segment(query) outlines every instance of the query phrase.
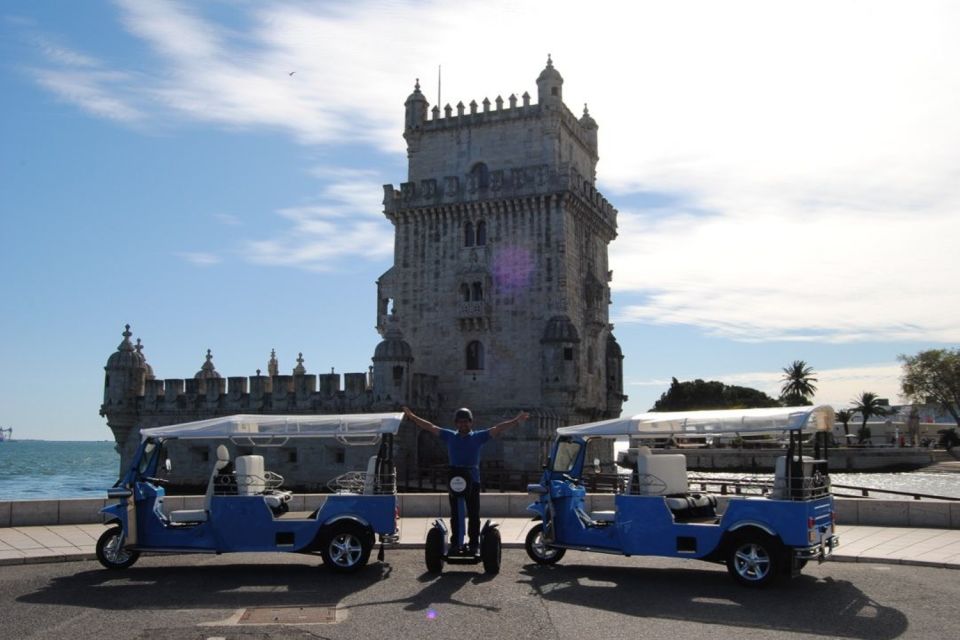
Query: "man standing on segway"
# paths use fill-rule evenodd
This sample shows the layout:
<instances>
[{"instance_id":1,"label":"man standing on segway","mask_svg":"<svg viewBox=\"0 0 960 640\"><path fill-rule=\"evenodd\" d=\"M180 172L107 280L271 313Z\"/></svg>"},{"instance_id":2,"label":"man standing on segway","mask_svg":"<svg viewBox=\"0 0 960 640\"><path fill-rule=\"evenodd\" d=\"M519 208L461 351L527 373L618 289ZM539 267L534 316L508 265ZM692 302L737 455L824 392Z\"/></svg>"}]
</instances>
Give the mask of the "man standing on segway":
<instances>
[{"instance_id":1,"label":"man standing on segway","mask_svg":"<svg viewBox=\"0 0 960 640\"><path fill-rule=\"evenodd\" d=\"M480 482L479 466L481 446L493 437L497 437L504 431L526 421L529 417L529 413L522 411L513 418L498 424L488 429L476 431L472 430L473 421L472 412L467 408L458 409L455 413L454 422L457 430L441 428L415 415L407 406L401 407L406 418L413 422L416 426L441 438L446 445L452 474L461 474L470 480L464 495L468 520L469 551L473 554L477 553L480 534L480 523L479 504ZM461 519L459 512L459 499L450 491L449 496L451 511L451 532L454 545L459 538L459 530Z\"/></svg>"}]
</instances>

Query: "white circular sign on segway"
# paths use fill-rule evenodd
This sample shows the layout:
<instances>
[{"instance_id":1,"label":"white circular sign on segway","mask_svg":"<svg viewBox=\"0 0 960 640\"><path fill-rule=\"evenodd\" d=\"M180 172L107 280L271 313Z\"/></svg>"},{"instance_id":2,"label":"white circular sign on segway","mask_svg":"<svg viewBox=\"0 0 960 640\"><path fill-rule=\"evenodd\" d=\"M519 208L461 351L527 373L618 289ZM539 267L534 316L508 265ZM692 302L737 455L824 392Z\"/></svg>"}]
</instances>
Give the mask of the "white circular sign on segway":
<instances>
[{"instance_id":1,"label":"white circular sign on segway","mask_svg":"<svg viewBox=\"0 0 960 640\"><path fill-rule=\"evenodd\" d=\"M468 484L465 478L461 476L455 476L450 479L449 484L450 491L456 494L463 493L466 489Z\"/></svg>"}]
</instances>

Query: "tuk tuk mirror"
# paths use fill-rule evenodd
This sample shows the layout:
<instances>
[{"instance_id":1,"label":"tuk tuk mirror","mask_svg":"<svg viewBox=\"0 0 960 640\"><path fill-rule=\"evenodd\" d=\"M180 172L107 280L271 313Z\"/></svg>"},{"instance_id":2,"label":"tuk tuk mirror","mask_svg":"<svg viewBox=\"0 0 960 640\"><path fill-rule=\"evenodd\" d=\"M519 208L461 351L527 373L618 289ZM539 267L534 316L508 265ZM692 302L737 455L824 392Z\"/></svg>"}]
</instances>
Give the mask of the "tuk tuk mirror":
<instances>
[{"instance_id":1,"label":"tuk tuk mirror","mask_svg":"<svg viewBox=\"0 0 960 640\"><path fill-rule=\"evenodd\" d=\"M170 458L166 458L164 462L164 466L165 470L169 473L172 469L172 466Z\"/></svg>"},{"instance_id":2,"label":"tuk tuk mirror","mask_svg":"<svg viewBox=\"0 0 960 640\"><path fill-rule=\"evenodd\" d=\"M594 458L593 463L594 471L597 475L601 473L601 463L599 458Z\"/></svg>"}]
</instances>

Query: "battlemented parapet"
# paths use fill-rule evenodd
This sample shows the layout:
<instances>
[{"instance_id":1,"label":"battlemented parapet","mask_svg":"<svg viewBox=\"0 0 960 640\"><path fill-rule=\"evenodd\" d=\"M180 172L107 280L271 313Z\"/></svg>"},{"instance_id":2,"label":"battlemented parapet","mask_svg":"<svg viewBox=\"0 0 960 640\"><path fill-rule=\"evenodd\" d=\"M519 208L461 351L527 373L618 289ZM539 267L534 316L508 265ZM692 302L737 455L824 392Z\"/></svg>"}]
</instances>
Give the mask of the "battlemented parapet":
<instances>
[{"instance_id":1,"label":"battlemented parapet","mask_svg":"<svg viewBox=\"0 0 960 640\"><path fill-rule=\"evenodd\" d=\"M611 236L615 237L617 228L616 219L617 211L602 195L591 182L566 163L554 168L547 164L541 164L514 168L489 170L484 174L476 171L458 176L445 176L441 179L425 178L417 182L402 182L399 190L390 185L384 185L384 211L388 218L394 216L400 211L411 208L436 207L464 203L482 203L487 200L541 197L559 194L580 199L596 217L598 223L604 225Z\"/></svg>"}]
</instances>

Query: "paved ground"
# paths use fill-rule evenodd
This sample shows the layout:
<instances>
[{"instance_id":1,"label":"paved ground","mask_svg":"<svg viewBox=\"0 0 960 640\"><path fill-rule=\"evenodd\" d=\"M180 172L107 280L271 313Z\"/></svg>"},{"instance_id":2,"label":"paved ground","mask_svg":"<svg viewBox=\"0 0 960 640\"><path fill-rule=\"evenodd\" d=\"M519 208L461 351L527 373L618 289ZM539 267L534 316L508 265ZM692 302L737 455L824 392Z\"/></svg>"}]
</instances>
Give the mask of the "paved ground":
<instances>
[{"instance_id":1,"label":"paved ground","mask_svg":"<svg viewBox=\"0 0 960 640\"><path fill-rule=\"evenodd\" d=\"M127 571L106 571L95 560L0 567L0 638L95 640L118 638L142 640L239 640L330 638L347 640L438 639L573 640L617 638L758 639L856 638L866 640L953 638L960 620L960 582L955 571L938 568L865 563L809 564L801 577L760 591L737 586L722 566L698 561L570 553L555 567L537 567L518 549L505 550L500 575L488 577L477 567L447 567L439 577L425 574L422 550L408 549L388 552L384 563L373 562L359 573L340 577L323 568L318 557L276 553L211 556L146 556Z\"/></svg>"},{"instance_id":2,"label":"paved ground","mask_svg":"<svg viewBox=\"0 0 960 640\"><path fill-rule=\"evenodd\" d=\"M833 554L834 561L916 565L960 569L960 530L855 526L842 526L837 527L841 545ZM61 525L46 526L0 528L0 565L93 559L96 540L104 530L104 525ZM433 518L402 518L400 547L421 547ZM505 548L521 548L531 520L522 518L499 519Z\"/></svg>"}]
</instances>

